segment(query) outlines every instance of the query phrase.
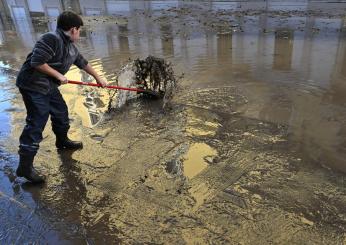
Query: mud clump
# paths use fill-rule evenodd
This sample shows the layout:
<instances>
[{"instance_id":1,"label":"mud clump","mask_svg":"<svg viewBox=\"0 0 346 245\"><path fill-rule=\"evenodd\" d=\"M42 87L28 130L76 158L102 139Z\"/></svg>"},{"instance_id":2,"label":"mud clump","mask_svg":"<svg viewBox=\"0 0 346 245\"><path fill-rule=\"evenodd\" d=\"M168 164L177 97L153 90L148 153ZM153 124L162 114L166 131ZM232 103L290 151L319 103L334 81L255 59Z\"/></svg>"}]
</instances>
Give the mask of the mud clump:
<instances>
[{"instance_id":1,"label":"mud clump","mask_svg":"<svg viewBox=\"0 0 346 245\"><path fill-rule=\"evenodd\" d=\"M123 66L118 74L116 84L123 87L132 87L140 89L148 90L163 97L163 109L169 108L170 101L171 101L176 90L178 80L175 75L171 63L163 59L152 56L148 56L147 58L134 60ZM115 92L110 92L111 94L108 109L109 111L113 109L119 108L124 105L128 101L139 96L148 97L148 94L144 93L120 90Z\"/></svg>"}]
</instances>

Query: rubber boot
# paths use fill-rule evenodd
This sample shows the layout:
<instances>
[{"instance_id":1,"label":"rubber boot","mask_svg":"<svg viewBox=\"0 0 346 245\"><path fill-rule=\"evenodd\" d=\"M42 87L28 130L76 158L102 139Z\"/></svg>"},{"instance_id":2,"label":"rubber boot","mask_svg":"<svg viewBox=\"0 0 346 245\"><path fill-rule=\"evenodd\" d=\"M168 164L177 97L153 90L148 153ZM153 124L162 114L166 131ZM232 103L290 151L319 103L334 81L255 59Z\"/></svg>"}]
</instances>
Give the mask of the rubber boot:
<instances>
[{"instance_id":1,"label":"rubber boot","mask_svg":"<svg viewBox=\"0 0 346 245\"><path fill-rule=\"evenodd\" d=\"M19 165L16 171L16 175L19 177L23 177L27 179L29 181L33 183L41 183L45 181L45 177L40 175L37 171L33 166L34 155L24 155L20 154L19 157L20 157L19 164Z\"/></svg>"},{"instance_id":2,"label":"rubber boot","mask_svg":"<svg viewBox=\"0 0 346 245\"><path fill-rule=\"evenodd\" d=\"M79 149L83 148L83 146L82 142L78 141L73 141L68 138L67 133L63 134L60 134L56 136L56 147L59 149Z\"/></svg>"}]
</instances>

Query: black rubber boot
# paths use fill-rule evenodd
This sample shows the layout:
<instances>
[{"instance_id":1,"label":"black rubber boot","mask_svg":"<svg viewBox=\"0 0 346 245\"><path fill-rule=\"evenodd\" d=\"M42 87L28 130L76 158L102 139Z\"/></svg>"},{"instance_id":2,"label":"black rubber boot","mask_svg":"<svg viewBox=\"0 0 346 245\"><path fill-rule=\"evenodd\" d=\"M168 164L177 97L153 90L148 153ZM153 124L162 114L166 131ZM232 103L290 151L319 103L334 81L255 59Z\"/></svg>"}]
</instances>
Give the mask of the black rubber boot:
<instances>
[{"instance_id":1,"label":"black rubber boot","mask_svg":"<svg viewBox=\"0 0 346 245\"><path fill-rule=\"evenodd\" d=\"M45 181L45 177L40 175L37 171L33 166L34 155L24 155L20 154L19 157L20 155L19 165L16 171L16 175L19 177L23 177L27 179L29 181L33 183L42 183Z\"/></svg>"},{"instance_id":2,"label":"black rubber boot","mask_svg":"<svg viewBox=\"0 0 346 245\"><path fill-rule=\"evenodd\" d=\"M67 133L65 134L61 134L56 136L56 147L59 149L82 149L83 147L83 146L82 142L78 141L73 141L68 138Z\"/></svg>"}]
</instances>

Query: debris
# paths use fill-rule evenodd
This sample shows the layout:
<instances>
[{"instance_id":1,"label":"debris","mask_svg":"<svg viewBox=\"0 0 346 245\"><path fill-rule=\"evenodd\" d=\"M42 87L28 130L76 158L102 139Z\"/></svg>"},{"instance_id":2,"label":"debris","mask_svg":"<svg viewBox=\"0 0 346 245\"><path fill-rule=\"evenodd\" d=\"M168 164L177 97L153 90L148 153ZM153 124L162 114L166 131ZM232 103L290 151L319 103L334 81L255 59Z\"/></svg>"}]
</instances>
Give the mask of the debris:
<instances>
[{"instance_id":1,"label":"debris","mask_svg":"<svg viewBox=\"0 0 346 245\"><path fill-rule=\"evenodd\" d=\"M160 94L164 94L163 101L163 108L165 109L172 99L177 87L177 83L178 79L175 77L171 63L167 62L163 59L152 56L149 56L145 59L137 59L126 64L120 71L117 77L117 85L127 87L134 86L138 88L152 91ZM137 97L137 93L126 91L109 91L112 93L108 107L108 111L115 108L119 108L127 102L127 101ZM112 99L116 96L116 100Z\"/></svg>"}]
</instances>

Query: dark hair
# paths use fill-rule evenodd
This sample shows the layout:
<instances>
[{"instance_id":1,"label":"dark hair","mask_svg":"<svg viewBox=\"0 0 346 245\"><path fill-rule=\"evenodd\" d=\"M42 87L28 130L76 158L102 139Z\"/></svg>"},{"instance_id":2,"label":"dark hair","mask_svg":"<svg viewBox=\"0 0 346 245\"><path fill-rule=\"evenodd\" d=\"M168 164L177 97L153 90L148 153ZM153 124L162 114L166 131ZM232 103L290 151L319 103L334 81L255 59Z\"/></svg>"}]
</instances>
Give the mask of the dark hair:
<instances>
[{"instance_id":1,"label":"dark hair","mask_svg":"<svg viewBox=\"0 0 346 245\"><path fill-rule=\"evenodd\" d=\"M64 11L58 16L57 23L57 28L67 31L74 27L75 27L78 29L81 27L79 26L83 26L83 22L80 16L75 13L71 11Z\"/></svg>"}]
</instances>

